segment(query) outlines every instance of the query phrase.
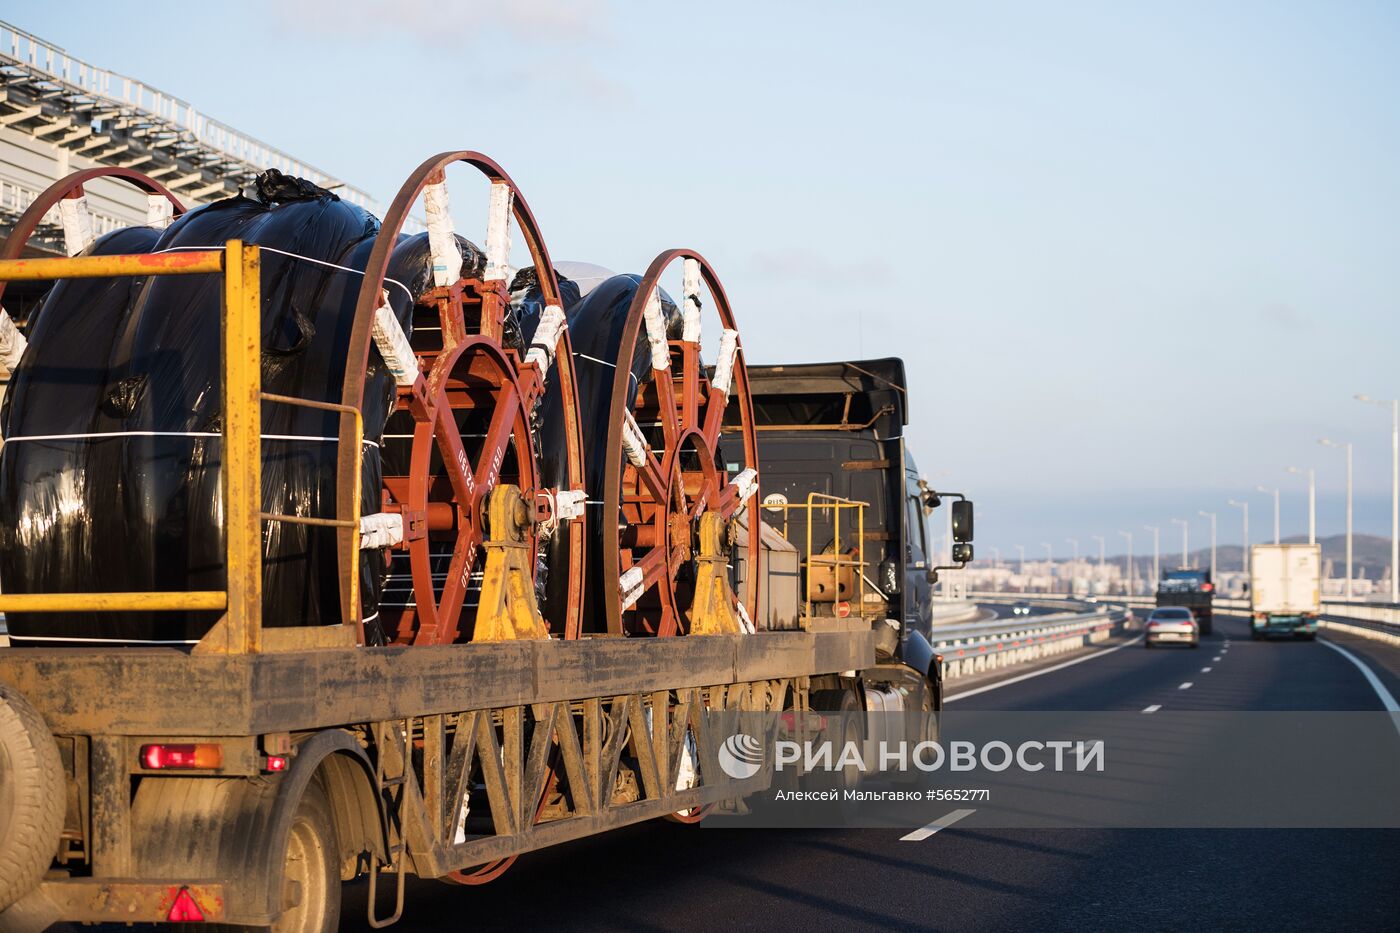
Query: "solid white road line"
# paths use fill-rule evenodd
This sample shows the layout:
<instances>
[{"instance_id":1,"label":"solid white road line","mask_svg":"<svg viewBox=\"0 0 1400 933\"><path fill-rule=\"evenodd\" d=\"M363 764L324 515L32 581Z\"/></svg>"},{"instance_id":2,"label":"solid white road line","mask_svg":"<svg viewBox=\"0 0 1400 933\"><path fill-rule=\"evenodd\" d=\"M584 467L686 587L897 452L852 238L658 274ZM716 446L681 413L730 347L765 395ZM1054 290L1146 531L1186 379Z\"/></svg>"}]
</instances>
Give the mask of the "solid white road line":
<instances>
[{"instance_id":1,"label":"solid white road line","mask_svg":"<svg viewBox=\"0 0 1400 933\"><path fill-rule=\"evenodd\" d=\"M1141 641L1143 636L1139 635L1123 644L1052 666L1005 680L959 693L944 698L944 704L957 700L993 690L1066 668L1093 659L1100 658Z\"/></svg>"},{"instance_id":2,"label":"solid white road line","mask_svg":"<svg viewBox=\"0 0 1400 933\"><path fill-rule=\"evenodd\" d=\"M1193 686L1193 682L1183 682L1178 688L1179 690L1183 690L1191 688Z\"/></svg>"},{"instance_id":3,"label":"solid white road line","mask_svg":"<svg viewBox=\"0 0 1400 933\"><path fill-rule=\"evenodd\" d=\"M1400 712L1400 707L1395 698L1370 668L1355 654L1325 638L1318 638L1321 643L1342 655L1360 670L1367 681L1377 695L1383 707L1388 711L1392 713ZM1400 731L1400 719L1395 719L1397 731Z\"/></svg>"},{"instance_id":4,"label":"solid white road line","mask_svg":"<svg viewBox=\"0 0 1400 933\"><path fill-rule=\"evenodd\" d=\"M1153 713L1161 709L1161 704L1154 704L1146 707L1141 711L1144 713Z\"/></svg>"},{"instance_id":5,"label":"solid white road line","mask_svg":"<svg viewBox=\"0 0 1400 933\"><path fill-rule=\"evenodd\" d=\"M961 820L975 812L975 809L959 809L953 811L925 826L901 837L900 841L918 842L928 838L941 830Z\"/></svg>"}]
</instances>

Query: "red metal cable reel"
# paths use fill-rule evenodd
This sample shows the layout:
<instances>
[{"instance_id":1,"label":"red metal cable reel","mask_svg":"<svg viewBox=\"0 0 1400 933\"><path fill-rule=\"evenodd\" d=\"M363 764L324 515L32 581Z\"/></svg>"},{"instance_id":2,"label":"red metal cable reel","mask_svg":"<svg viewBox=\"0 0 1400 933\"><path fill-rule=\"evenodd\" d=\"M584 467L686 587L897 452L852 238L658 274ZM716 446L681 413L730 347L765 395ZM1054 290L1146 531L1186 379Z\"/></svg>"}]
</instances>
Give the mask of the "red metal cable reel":
<instances>
[{"instance_id":1,"label":"red metal cable reel","mask_svg":"<svg viewBox=\"0 0 1400 933\"><path fill-rule=\"evenodd\" d=\"M568 534L569 559L568 605L552 607L549 629L553 634L572 639L580 630L584 542L583 522L562 520L581 508L584 496L582 447L571 352L554 271L533 215L515 183L496 162L473 150L441 153L426 160L408 177L387 213L371 251L357 305L342 404L361 406L371 341L385 354L386 347L375 332L377 312L387 312L383 291L391 254L414 203L423 195L430 222L435 284L417 303L435 309L442 339L430 348L409 349L396 319L392 328L401 340L397 410L412 415L412 456L408 475L384 477L384 512L402 515L403 539L396 547L407 551L412 575L413 602L383 627L393 641L410 644L448 644L469 636L467 597L473 571L481 569L488 499L499 483L518 486L530 517L526 560L533 576L539 544L534 518L558 521L558 533ZM481 278L463 278L460 269L445 268L458 249L450 231L434 233L434 220L447 218L445 169L458 161L476 167L491 183L491 209L486 240L487 266ZM513 216L528 246L548 317L558 308L553 331L542 321L531 349L523 353L503 342L509 305L508 281L509 221ZM563 396L567 476L559 489L543 489L529 418L552 380ZM351 425L341 423L338 514L349 514L354 497ZM359 567L341 567L342 589L348 599L348 579Z\"/></svg>"},{"instance_id":2,"label":"red metal cable reel","mask_svg":"<svg viewBox=\"0 0 1400 933\"><path fill-rule=\"evenodd\" d=\"M110 178L128 182L148 195L147 224L164 227L187 210L176 195L158 181L132 169L113 167L97 167L75 172L53 183L36 197L21 215L0 248L0 260L18 259L47 214L56 206L60 206L64 215L65 247L69 255L76 255L89 246L96 238L92 233L91 217L87 210L85 185L98 178ZM0 298L4 292L7 282L0 282ZM169 205L170 210L167 214L160 205Z\"/></svg>"},{"instance_id":3,"label":"red metal cable reel","mask_svg":"<svg viewBox=\"0 0 1400 933\"><path fill-rule=\"evenodd\" d=\"M758 563L760 534L752 528L746 547L748 566L744 591L730 608L711 601L709 609L733 616L736 628L716 624L708 611L705 624L692 617L707 542L712 553L716 533L728 534L734 520L747 505L755 516L758 497L757 447L751 398L736 323L725 292L709 263L695 251L675 248L659 255L650 265L631 304L622 335L612 390L602 512L618 520L602 522L601 564L610 634L669 636L703 631L750 630L758 609ZM683 263L684 332L681 340L668 340L660 309L659 278L677 260ZM700 360L700 283L706 286L724 330L712 375ZM631 370L626 364L641 338L651 346L652 380L641 383L629 405ZM741 434L746 468L731 477L719 453L721 432ZM720 589L729 600L727 580Z\"/></svg>"}]
</instances>

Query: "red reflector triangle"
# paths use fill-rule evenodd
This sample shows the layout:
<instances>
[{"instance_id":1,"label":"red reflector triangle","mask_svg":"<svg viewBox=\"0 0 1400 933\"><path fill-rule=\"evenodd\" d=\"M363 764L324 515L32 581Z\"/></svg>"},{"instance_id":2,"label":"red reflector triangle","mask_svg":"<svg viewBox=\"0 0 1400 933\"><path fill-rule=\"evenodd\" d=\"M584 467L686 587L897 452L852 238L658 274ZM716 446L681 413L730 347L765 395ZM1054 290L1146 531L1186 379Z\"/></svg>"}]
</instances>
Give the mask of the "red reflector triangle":
<instances>
[{"instance_id":1,"label":"red reflector triangle","mask_svg":"<svg viewBox=\"0 0 1400 933\"><path fill-rule=\"evenodd\" d=\"M181 888L176 896L166 919L170 922L201 922L205 920L204 914L192 896L187 888Z\"/></svg>"}]
</instances>

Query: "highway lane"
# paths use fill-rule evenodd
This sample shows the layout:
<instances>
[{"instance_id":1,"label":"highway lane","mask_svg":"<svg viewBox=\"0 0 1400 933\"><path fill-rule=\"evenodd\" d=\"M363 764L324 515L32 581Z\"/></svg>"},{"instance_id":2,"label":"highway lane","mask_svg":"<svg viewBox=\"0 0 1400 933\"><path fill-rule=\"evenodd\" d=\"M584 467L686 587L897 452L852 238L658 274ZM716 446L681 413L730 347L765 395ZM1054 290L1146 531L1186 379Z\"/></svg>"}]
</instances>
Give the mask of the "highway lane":
<instances>
[{"instance_id":1,"label":"highway lane","mask_svg":"<svg viewBox=\"0 0 1400 933\"><path fill-rule=\"evenodd\" d=\"M745 831L647 824L524 857L499 881L477 889L456 889L425 881L413 881L403 929L428 930L469 924L482 929L638 930L907 929L1049 930L1227 928L1391 930L1400 911L1400 891L1392 871L1400 830L1013 830L976 828L971 819L917 843L899 842L899 832L880 830ZM1380 709L1375 693L1351 663L1321 643L1251 642L1243 619L1223 618L1200 649L1144 649L1138 644L954 702L951 708L1100 710L1187 709ZM1400 650L1338 635L1397 696ZM349 890L345 928L368 929L363 920L363 883Z\"/></svg>"},{"instance_id":2,"label":"highway lane","mask_svg":"<svg viewBox=\"0 0 1400 933\"><path fill-rule=\"evenodd\" d=\"M1374 690L1346 658L1321 643L1285 640L1252 641L1244 618L1217 615L1214 633L1202 638L1198 649L1170 645L1147 649L1141 641L1066 668L953 701L956 709L1045 710L1141 710L1152 704L1179 710L1382 710ZM1327 634L1323 636L1366 661L1393 696L1400 696L1400 650L1353 636ZM1015 678L1023 673L1013 668L991 681L977 680L970 689ZM954 681L947 688L948 697L956 697L967 688ZM1128 639L1118 638L1108 646L1122 644Z\"/></svg>"}]
</instances>

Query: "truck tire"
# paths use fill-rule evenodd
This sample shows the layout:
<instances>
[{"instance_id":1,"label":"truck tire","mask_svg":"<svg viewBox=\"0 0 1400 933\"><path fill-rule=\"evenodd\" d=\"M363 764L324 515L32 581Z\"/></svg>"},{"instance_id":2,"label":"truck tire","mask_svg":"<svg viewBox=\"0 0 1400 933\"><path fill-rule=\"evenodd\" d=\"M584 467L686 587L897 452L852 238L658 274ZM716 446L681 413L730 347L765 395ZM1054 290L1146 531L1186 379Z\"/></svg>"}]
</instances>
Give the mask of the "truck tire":
<instances>
[{"instance_id":1,"label":"truck tire","mask_svg":"<svg viewBox=\"0 0 1400 933\"><path fill-rule=\"evenodd\" d=\"M66 809L65 780L57 746L45 722L35 709L12 689L0 684L0 913L5 910L33 889L50 865L56 852Z\"/></svg>"},{"instance_id":2,"label":"truck tire","mask_svg":"<svg viewBox=\"0 0 1400 933\"><path fill-rule=\"evenodd\" d=\"M860 718L861 708L855 694L851 690L840 688L812 692L810 700L811 710L819 712L828 712L840 714L842 734L834 738L839 743L835 754L840 755L840 748L849 742L856 742L858 747L863 743L864 731ZM847 768L839 772L834 772L829 775L830 788L840 792L859 789L863 775L858 769Z\"/></svg>"},{"instance_id":3,"label":"truck tire","mask_svg":"<svg viewBox=\"0 0 1400 933\"><path fill-rule=\"evenodd\" d=\"M313 779L307 785L298 804L288 836L283 862L283 889L287 898L294 889L300 894L296 904L286 909L273 925L263 927L216 923L175 924L175 929L201 933L250 933L255 930L270 933L333 933L338 930L341 899L341 882L338 839L329 799L320 782Z\"/></svg>"}]
</instances>

